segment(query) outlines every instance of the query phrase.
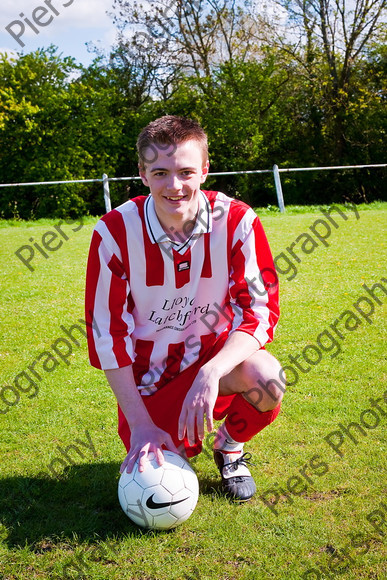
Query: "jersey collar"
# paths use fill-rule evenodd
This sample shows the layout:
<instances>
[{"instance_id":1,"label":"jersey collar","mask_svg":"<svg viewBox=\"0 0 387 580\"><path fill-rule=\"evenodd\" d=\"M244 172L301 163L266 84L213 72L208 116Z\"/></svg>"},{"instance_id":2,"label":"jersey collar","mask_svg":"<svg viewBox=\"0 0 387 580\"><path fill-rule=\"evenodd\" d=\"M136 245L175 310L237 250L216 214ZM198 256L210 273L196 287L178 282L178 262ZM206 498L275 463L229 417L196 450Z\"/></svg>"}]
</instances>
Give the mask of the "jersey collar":
<instances>
[{"instance_id":1,"label":"jersey collar","mask_svg":"<svg viewBox=\"0 0 387 580\"><path fill-rule=\"evenodd\" d=\"M162 227L158 219L155 209L153 197L149 195L145 202L144 213L145 221L147 232L152 243L165 244L172 245L173 249L180 253L184 253L200 235L211 232L212 230L212 215L210 205L208 200L204 193L200 190L198 199L199 203L198 214L194 228L190 237L180 242L175 242L170 239Z\"/></svg>"}]
</instances>

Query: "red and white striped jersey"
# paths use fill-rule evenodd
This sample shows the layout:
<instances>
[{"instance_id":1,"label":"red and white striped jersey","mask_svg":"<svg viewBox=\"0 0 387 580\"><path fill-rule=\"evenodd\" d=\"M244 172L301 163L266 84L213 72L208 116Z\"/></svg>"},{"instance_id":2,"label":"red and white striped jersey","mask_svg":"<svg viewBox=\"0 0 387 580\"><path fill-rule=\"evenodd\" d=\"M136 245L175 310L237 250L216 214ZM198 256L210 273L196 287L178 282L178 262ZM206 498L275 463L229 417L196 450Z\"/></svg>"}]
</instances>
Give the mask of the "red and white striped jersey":
<instances>
[{"instance_id":1,"label":"red and white striped jersey","mask_svg":"<svg viewBox=\"0 0 387 580\"><path fill-rule=\"evenodd\" d=\"M271 340L279 317L278 298L278 282L269 246L260 220L250 207L219 192L201 191L199 195L199 212L191 235L178 243L171 241L158 220L152 196L141 196L127 202L105 215L96 225L90 247L86 281L86 315L90 364L101 369L114 369L132 364L136 383L143 394L150 394L193 363L214 344L221 334L240 330L254 336L262 346Z\"/></svg>"}]
</instances>

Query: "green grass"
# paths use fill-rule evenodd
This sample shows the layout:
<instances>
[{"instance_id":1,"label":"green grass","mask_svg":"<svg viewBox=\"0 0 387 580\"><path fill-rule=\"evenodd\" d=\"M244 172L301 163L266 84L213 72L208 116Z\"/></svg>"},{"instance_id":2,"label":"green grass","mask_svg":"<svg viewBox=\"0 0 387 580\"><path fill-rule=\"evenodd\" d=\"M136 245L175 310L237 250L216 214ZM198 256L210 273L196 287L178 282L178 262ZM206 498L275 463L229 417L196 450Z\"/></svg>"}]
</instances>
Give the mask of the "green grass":
<instances>
[{"instance_id":1,"label":"green grass","mask_svg":"<svg viewBox=\"0 0 387 580\"><path fill-rule=\"evenodd\" d=\"M33 367L42 377L29 392L25 381L19 402L0 415L0 579L117 579L188 580L340 578L351 580L386 578L383 553L384 538L366 520L385 498L385 417L378 411L379 425L356 434L356 443L346 436L338 456L324 438L343 425L359 421L362 412L370 408L370 397L380 398L386 389L385 338L386 295L378 293L384 305L375 305L370 325L364 318L355 330L343 332L338 356L331 358L328 352L287 391L279 418L245 447L254 454L257 497L244 506L232 505L220 495L216 466L204 453L195 462L201 489L198 505L192 517L174 531L157 533L140 530L123 514L117 500L117 482L124 449L116 433L116 406L103 374L88 365L86 341L81 332L66 365L63 361L51 371L42 369L43 358ZM1 387L12 385L16 375L27 369L44 351L51 352L55 340L66 335L63 330L83 318L84 271L94 218L87 218L79 232L71 232L71 225L62 226L69 239L46 259L37 251L31 272L13 253L33 237L36 244L59 220L0 224L2 274L0 282L0 361ZM297 274L291 281L280 275L282 315L274 343L267 348L285 365L308 345L316 345L317 336L366 293L361 284L370 286L385 277L387 204L377 204L372 207L359 206L359 220L346 207L347 221L337 216L338 229L332 228L327 247L321 243L308 255L295 245L298 252ZM316 207L305 213L290 209L285 216L269 210L259 211L275 257L284 251L322 215ZM295 484L297 476L307 487L304 495L284 497L271 509L258 497L265 493L270 500L270 489ZM74 444L83 452L82 458L70 449L73 465L59 463L60 450ZM387 401L378 403L387 414ZM335 561L339 571L328 571ZM308 482L300 474L301 469L310 477ZM82 446L90 436L92 447ZM5 394L13 402L11 390ZM371 423L370 414L362 417ZM0 411L6 407L0 399ZM317 572L305 575L309 568Z\"/></svg>"}]
</instances>

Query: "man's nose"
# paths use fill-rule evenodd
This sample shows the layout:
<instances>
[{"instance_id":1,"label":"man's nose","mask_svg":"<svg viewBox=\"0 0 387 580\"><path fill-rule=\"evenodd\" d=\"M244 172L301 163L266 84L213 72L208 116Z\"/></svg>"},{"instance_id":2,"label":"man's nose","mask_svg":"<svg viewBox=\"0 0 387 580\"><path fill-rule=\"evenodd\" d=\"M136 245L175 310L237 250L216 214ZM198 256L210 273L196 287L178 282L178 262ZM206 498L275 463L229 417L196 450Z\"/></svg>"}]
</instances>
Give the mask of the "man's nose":
<instances>
[{"instance_id":1,"label":"man's nose","mask_svg":"<svg viewBox=\"0 0 387 580\"><path fill-rule=\"evenodd\" d=\"M182 183L178 176L176 175L172 175L169 180L167 186L168 189L172 191L180 191L182 188Z\"/></svg>"}]
</instances>

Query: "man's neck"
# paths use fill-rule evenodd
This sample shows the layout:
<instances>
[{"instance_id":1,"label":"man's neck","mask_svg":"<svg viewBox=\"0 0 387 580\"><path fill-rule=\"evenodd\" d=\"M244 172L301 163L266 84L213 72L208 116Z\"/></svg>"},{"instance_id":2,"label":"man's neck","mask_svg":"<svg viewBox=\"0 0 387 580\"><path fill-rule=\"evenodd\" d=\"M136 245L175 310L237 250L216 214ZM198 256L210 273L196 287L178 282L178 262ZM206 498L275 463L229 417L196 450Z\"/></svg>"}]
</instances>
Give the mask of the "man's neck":
<instances>
[{"instance_id":1,"label":"man's neck","mask_svg":"<svg viewBox=\"0 0 387 580\"><path fill-rule=\"evenodd\" d=\"M181 243L188 239L191 235L194 229L198 212L198 207L195 214L191 216L185 216L180 219L172 219L164 220L158 216L158 218L163 229L172 242Z\"/></svg>"}]
</instances>

